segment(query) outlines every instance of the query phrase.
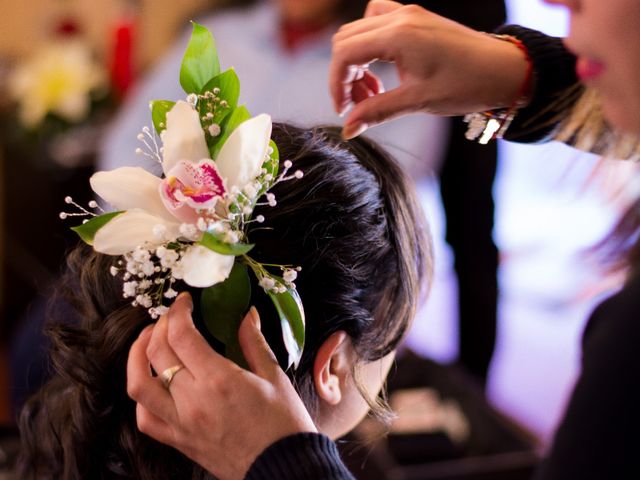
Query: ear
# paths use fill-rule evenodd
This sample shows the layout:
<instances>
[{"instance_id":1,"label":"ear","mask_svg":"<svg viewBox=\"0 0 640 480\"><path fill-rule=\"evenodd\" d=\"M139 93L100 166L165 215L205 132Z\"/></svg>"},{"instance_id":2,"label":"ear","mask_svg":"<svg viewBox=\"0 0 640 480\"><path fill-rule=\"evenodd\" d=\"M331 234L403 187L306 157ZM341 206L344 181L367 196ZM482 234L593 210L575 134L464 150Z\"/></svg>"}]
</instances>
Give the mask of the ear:
<instances>
[{"instance_id":1,"label":"ear","mask_svg":"<svg viewBox=\"0 0 640 480\"><path fill-rule=\"evenodd\" d=\"M324 341L317 353L314 362L314 366L313 370L315 387L318 395L321 399L330 405L336 405L340 403L343 394L342 390L347 377L351 372L353 350L349 336L343 331L337 331Z\"/></svg>"}]
</instances>

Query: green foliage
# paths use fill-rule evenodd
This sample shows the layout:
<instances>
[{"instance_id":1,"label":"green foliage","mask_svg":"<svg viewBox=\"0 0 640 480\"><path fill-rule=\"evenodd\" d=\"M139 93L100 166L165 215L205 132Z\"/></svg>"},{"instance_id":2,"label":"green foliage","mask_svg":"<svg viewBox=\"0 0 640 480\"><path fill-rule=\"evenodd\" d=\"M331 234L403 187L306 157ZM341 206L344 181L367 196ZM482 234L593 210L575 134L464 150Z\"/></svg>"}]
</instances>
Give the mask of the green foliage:
<instances>
[{"instance_id":1,"label":"green foliage","mask_svg":"<svg viewBox=\"0 0 640 480\"><path fill-rule=\"evenodd\" d=\"M225 281L204 289L201 296L200 306L205 326L214 337L225 345L227 356L238 363L242 360L238 343L237 333L240 324L249 306L251 294L251 287L246 265L237 259L229 276Z\"/></svg>"},{"instance_id":2,"label":"green foliage","mask_svg":"<svg viewBox=\"0 0 640 480\"><path fill-rule=\"evenodd\" d=\"M225 255L230 255L239 256L248 253L254 246L254 244L237 243L233 244L227 243L214 234L208 232L204 232L203 236L199 243L200 244L213 251Z\"/></svg>"},{"instance_id":3,"label":"green foliage","mask_svg":"<svg viewBox=\"0 0 640 480\"><path fill-rule=\"evenodd\" d=\"M212 123L220 124L225 117L236 108L238 102L240 91L240 83L238 77L233 68L232 68L212 78L203 88L203 92L213 92L217 87L220 92L216 95L220 100L220 102L226 102L227 108L222 108L218 102L217 107L212 120ZM201 111L201 115L207 113L206 111Z\"/></svg>"},{"instance_id":4,"label":"green foliage","mask_svg":"<svg viewBox=\"0 0 640 480\"><path fill-rule=\"evenodd\" d=\"M89 245L93 245L93 240L97 231L118 215L124 213L124 211L116 211L118 212L113 212L94 217L85 223L76 227L72 227L71 230L75 231L83 241Z\"/></svg>"},{"instance_id":5,"label":"green foliage","mask_svg":"<svg viewBox=\"0 0 640 480\"><path fill-rule=\"evenodd\" d=\"M165 130L166 126L166 116L168 112L172 109L176 102L165 100L156 100L151 102L151 111L153 124L155 129L158 134Z\"/></svg>"},{"instance_id":6,"label":"green foliage","mask_svg":"<svg viewBox=\"0 0 640 480\"><path fill-rule=\"evenodd\" d=\"M251 118L251 114L245 106L241 105L233 110L224 120L221 125L221 131L220 135L214 138L212 143L209 147L212 158L215 159L219 153L222 147L233 131L243 122Z\"/></svg>"},{"instance_id":7,"label":"green foliage","mask_svg":"<svg viewBox=\"0 0 640 480\"><path fill-rule=\"evenodd\" d=\"M272 293L268 294L277 310L281 323L281 327L284 344L288 354L288 369L292 365L297 368L301 358L304 346L305 338L305 316L303 306L297 290L287 289L287 291L278 294Z\"/></svg>"},{"instance_id":8,"label":"green foliage","mask_svg":"<svg viewBox=\"0 0 640 480\"><path fill-rule=\"evenodd\" d=\"M191 37L183 58L180 73L180 83L185 92L198 94L202 92L205 85L215 76L220 72L220 67L215 42L211 33L203 26L193 22L193 29Z\"/></svg>"}]
</instances>

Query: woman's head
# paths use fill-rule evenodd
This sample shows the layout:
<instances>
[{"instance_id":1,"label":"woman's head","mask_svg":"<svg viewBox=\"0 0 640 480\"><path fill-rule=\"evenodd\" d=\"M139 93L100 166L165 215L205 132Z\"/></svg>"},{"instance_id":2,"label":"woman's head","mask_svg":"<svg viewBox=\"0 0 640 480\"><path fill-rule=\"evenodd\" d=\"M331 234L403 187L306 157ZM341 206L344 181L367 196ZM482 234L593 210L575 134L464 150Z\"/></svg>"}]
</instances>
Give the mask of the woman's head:
<instances>
[{"instance_id":1,"label":"woman's head","mask_svg":"<svg viewBox=\"0 0 640 480\"><path fill-rule=\"evenodd\" d=\"M431 268L431 252L424 236L425 227L407 180L393 161L375 145L363 139L346 143L341 139L338 128L306 130L275 124L272 135L279 148L281 160L290 160L306 174L302 179L283 182L272 189L278 201L277 207L261 207L266 220L248 232L249 241L256 244L251 257L267 263L299 265L303 268L296 283L306 311L306 347L298 369L290 375L322 430L335 437L351 428L368 409L360 389L370 397L376 396L391 361L393 352L412 319L423 282ZM128 350L139 333L151 320L144 308L134 308L122 297L120 280L108 274L115 258L96 254L85 246L69 256L69 270L60 292L77 310L78 325L62 325L54 328L53 364L57 375L23 412L22 424L27 451L26 462L43 463L60 474L65 468L80 472L84 478L99 478L90 472L130 471L142 478L172 478L163 470L170 461L177 469L191 464L177 453L157 455L161 446L137 432L133 402L125 395L125 367ZM263 332L281 359L283 350L278 318L266 296L255 289L252 299L261 313ZM82 459L87 448L102 454L103 458Z\"/></svg>"},{"instance_id":2,"label":"woman's head","mask_svg":"<svg viewBox=\"0 0 640 480\"><path fill-rule=\"evenodd\" d=\"M566 42L568 47L578 55L578 74L587 85L593 87L599 94L606 117L617 128L628 133L640 134L640 56L637 51L640 44L640 3L636 0L547 0L548 3L565 5L569 9L571 22L570 34Z\"/></svg>"},{"instance_id":3,"label":"woman's head","mask_svg":"<svg viewBox=\"0 0 640 480\"><path fill-rule=\"evenodd\" d=\"M413 317L422 284L431 262L431 253L423 237L425 226L414 198L411 185L395 163L376 145L364 139L345 142L336 128L305 130L283 125L274 125L273 137L284 160L291 160L296 168L304 172L303 179L279 184L272 190L278 200L276 208L263 207L264 223L249 233L249 242L257 244L251 254L259 261L303 266L296 282L307 316L306 346L299 368L293 375L309 408L318 415L335 406L322 389L321 365L330 365L331 353L351 358L342 365L362 365L383 359L395 349ZM273 308L262 294L251 299L258 305L267 337L281 359L285 359L279 336L278 322ZM369 393L375 397L377 390Z\"/></svg>"}]
</instances>

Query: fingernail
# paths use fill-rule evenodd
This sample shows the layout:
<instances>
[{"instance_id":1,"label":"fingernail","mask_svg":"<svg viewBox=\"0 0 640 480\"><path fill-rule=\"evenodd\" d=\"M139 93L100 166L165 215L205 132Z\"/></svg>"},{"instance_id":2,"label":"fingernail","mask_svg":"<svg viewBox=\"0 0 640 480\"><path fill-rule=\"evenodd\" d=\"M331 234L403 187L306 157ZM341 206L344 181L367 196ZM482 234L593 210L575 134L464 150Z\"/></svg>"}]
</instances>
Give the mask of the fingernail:
<instances>
[{"instance_id":1,"label":"fingernail","mask_svg":"<svg viewBox=\"0 0 640 480\"><path fill-rule=\"evenodd\" d=\"M368 126L366 123L357 122L353 122L345 125L342 131L342 135L345 140L349 140L354 138L360 135L367 130Z\"/></svg>"},{"instance_id":2,"label":"fingernail","mask_svg":"<svg viewBox=\"0 0 640 480\"><path fill-rule=\"evenodd\" d=\"M261 324L259 315L255 307L256 306L252 306L249 311L248 313L252 322L257 330L261 330Z\"/></svg>"},{"instance_id":3,"label":"fingernail","mask_svg":"<svg viewBox=\"0 0 640 480\"><path fill-rule=\"evenodd\" d=\"M141 331L138 337L139 338L143 338L147 336L152 334L155 324L149 324Z\"/></svg>"},{"instance_id":4,"label":"fingernail","mask_svg":"<svg viewBox=\"0 0 640 480\"><path fill-rule=\"evenodd\" d=\"M183 292L181 293L180 293L177 299L177 301L179 301L185 304L192 313L193 309L193 303L191 295L187 292Z\"/></svg>"}]
</instances>

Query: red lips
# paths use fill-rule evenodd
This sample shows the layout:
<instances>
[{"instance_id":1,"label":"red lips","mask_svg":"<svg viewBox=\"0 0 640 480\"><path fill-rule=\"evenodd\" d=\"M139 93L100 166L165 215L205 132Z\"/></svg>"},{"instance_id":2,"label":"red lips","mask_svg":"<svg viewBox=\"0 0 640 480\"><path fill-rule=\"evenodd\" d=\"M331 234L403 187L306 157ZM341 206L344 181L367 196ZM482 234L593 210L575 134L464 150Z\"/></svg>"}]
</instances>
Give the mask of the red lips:
<instances>
[{"instance_id":1,"label":"red lips","mask_svg":"<svg viewBox=\"0 0 640 480\"><path fill-rule=\"evenodd\" d=\"M605 69L604 64L598 61L582 57L580 57L577 62L576 67L576 72L578 77L583 81L587 81L592 80L596 78L602 74Z\"/></svg>"}]
</instances>

